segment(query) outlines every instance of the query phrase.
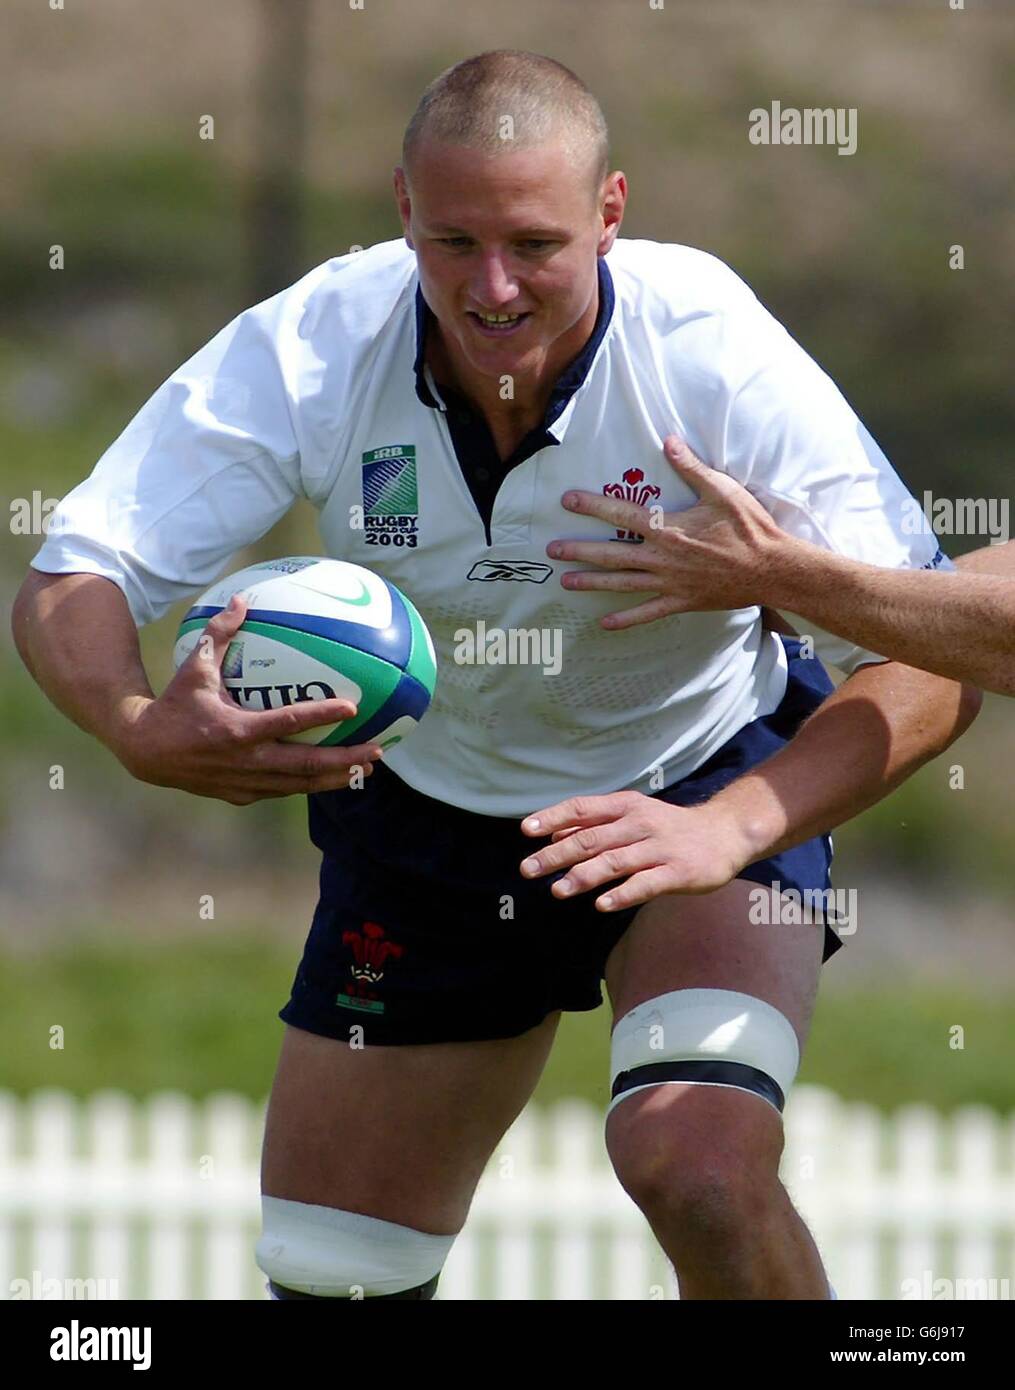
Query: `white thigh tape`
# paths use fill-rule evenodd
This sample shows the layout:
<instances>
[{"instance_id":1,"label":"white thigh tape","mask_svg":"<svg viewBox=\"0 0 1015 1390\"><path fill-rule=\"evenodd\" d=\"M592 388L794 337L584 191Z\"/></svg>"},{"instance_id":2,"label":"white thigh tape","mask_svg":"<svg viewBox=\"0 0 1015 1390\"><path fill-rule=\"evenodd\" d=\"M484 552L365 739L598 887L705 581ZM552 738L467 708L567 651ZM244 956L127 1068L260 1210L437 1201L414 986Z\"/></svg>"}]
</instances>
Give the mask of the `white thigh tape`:
<instances>
[{"instance_id":1,"label":"white thigh tape","mask_svg":"<svg viewBox=\"0 0 1015 1390\"><path fill-rule=\"evenodd\" d=\"M611 1109L625 1097L648 1086L675 1082L733 1086L759 1095L781 1111L799 1065L799 1047L794 1029L787 1018L767 1002L739 992L713 989L690 989L670 992L644 1002L619 1019L611 1039Z\"/></svg>"}]
</instances>

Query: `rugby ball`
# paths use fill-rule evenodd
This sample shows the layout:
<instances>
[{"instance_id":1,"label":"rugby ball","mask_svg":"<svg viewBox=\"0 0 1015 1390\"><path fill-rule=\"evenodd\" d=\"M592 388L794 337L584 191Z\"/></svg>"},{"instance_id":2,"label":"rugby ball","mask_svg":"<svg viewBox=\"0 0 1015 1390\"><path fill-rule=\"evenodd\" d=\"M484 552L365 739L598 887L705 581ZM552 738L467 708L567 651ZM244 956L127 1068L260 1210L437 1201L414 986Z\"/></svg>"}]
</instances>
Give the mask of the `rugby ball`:
<instances>
[{"instance_id":1,"label":"rugby ball","mask_svg":"<svg viewBox=\"0 0 1015 1390\"><path fill-rule=\"evenodd\" d=\"M180 624L173 659L177 668L191 655L209 619L226 607L234 594L241 593L248 603L247 616L229 646L221 666L224 685L240 708L257 711L334 697L352 699L359 708L354 718L291 735L290 741L337 746L376 742L387 749L411 732L430 704L436 681L436 659L431 637L415 606L393 585L365 568L350 563L317 557L287 557L251 566L218 581L197 599Z\"/></svg>"}]
</instances>

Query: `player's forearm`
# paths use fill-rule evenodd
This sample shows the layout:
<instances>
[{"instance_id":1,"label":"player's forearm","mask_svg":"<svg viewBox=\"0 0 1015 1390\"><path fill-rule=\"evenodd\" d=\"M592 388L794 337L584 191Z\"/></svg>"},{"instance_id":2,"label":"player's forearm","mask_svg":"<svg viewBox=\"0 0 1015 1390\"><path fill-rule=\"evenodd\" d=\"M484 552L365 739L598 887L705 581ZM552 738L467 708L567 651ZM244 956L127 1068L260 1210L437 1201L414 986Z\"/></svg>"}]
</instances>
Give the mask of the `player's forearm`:
<instances>
[{"instance_id":1,"label":"player's forearm","mask_svg":"<svg viewBox=\"0 0 1015 1390\"><path fill-rule=\"evenodd\" d=\"M31 570L15 600L12 615L13 638L26 667L52 703L73 722L117 752L137 704L154 698L141 658L136 628L123 594L115 584L99 576L84 574L50 575Z\"/></svg>"},{"instance_id":2,"label":"player's forearm","mask_svg":"<svg viewBox=\"0 0 1015 1390\"><path fill-rule=\"evenodd\" d=\"M866 565L796 541L786 550L786 560L766 571L764 600L768 605L799 614L837 636L902 662L1005 694L1015 694L1015 543L987 548L959 559L960 572L892 570Z\"/></svg>"},{"instance_id":3,"label":"player's forearm","mask_svg":"<svg viewBox=\"0 0 1015 1390\"><path fill-rule=\"evenodd\" d=\"M945 750L970 725L980 707L979 691L893 662L861 669L833 693L782 750L716 795L708 805L731 816L752 849L752 862L831 830L879 801L925 763Z\"/></svg>"}]
</instances>

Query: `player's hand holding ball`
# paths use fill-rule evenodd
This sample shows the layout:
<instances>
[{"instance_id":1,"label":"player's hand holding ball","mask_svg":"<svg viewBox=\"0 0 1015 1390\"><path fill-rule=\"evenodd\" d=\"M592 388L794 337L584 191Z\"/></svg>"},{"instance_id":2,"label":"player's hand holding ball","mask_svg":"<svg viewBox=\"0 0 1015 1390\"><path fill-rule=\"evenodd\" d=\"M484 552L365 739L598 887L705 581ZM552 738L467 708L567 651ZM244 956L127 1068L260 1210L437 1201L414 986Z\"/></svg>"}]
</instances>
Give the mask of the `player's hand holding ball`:
<instances>
[{"instance_id":1,"label":"player's hand holding ball","mask_svg":"<svg viewBox=\"0 0 1015 1390\"><path fill-rule=\"evenodd\" d=\"M429 705L437 676L433 644L419 613L398 589L360 566L314 557L292 557L252 566L221 581L199 597L182 622L174 651L177 673L163 695L137 704L126 744L117 750L124 764L138 779L244 805L264 798L344 789L358 775L369 776L383 751L411 732Z\"/></svg>"},{"instance_id":2,"label":"player's hand holding ball","mask_svg":"<svg viewBox=\"0 0 1015 1390\"><path fill-rule=\"evenodd\" d=\"M287 737L356 716L356 704L346 699L308 701L282 708L257 711L240 709L224 687L221 668L224 657L247 612L247 602L237 595L229 606L209 620L193 650L162 695L145 703L133 720L128 748L118 750L123 764L138 779L243 806L265 798L345 788L358 765L368 777L381 750L376 742L348 748L324 748L280 742Z\"/></svg>"}]
</instances>

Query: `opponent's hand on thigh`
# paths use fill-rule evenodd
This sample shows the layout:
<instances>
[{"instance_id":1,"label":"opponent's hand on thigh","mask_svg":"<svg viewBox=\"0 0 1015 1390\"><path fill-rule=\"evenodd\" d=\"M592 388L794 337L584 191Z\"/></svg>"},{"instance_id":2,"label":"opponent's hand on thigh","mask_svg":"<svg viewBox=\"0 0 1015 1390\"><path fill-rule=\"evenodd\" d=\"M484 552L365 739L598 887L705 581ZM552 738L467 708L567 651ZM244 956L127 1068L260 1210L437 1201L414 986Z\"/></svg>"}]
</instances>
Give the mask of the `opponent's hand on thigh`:
<instances>
[{"instance_id":1,"label":"opponent's hand on thigh","mask_svg":"<svg viewBox=\"0 0 1015 1390\"><path fill-rule=\"evenodd\" d=\"M751 859L751 850L736 821L725 810L710 810L708 803L692 808L677 807L632 790L612 794L573 798L530 815L522 823L523 833L534 837L555 836L552 842L522 862L521 873L531 879L564 869L569 872L550 888L555 897L566 898L618 879L624 880L596 900L596 907L604 913L641 904L666 893L709 893L731 881Z\"/></svg>"}]
</instances>

